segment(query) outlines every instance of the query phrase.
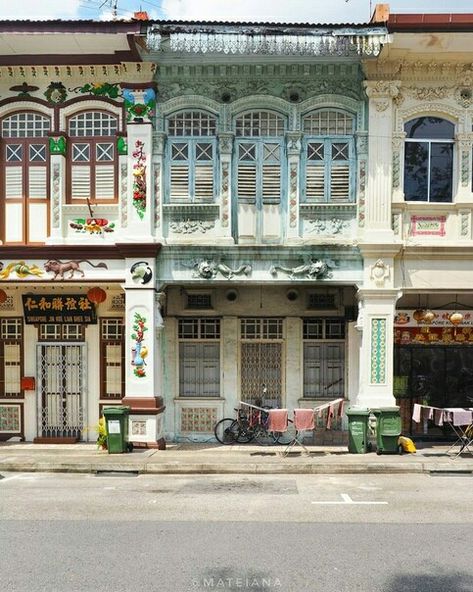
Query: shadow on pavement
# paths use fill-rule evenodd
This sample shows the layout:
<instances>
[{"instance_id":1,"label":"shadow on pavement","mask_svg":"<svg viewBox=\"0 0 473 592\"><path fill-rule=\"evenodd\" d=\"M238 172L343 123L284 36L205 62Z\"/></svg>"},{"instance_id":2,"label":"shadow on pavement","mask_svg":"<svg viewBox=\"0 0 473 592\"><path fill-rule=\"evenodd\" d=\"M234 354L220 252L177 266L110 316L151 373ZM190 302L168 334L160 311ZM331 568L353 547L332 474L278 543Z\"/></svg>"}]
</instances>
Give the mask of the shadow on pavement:
<instances>
[{"instance_id":1,"label":"shadow on pavement","mask_svg":"<svg viewBox=\"0 0 473 592\"><path fill-rule=\"evenodd\" d=\"M438 573L440 574L401 574L395 577L388 582L386 587L383 587L383 592L473 592L472 574L459 572L454 574Z\"/></svg>"}]
</instances>

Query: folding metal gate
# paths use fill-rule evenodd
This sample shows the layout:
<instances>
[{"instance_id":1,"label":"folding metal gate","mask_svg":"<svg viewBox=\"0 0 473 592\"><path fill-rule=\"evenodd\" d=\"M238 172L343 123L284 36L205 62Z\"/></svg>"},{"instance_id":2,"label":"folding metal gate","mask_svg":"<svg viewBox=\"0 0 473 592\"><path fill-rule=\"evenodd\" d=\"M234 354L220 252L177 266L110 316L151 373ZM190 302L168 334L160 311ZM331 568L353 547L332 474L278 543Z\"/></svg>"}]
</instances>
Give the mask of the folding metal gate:
<instances>
[{"instance_id":1,"label":"folding metal gate","mask_svg":"<svg viewBox=\"0 0 473 592\"><path fill-rule=\"evenodd\" d=\"M39 395L38 400L38 416L39 420L38 433L41 437L56 438L67 437L80 439L86 421L84 400L85 394L85 358L86 348L85 344L57 343L52 344L42 343L37 345L37 359Z\"/></svg>"}]
</instances>

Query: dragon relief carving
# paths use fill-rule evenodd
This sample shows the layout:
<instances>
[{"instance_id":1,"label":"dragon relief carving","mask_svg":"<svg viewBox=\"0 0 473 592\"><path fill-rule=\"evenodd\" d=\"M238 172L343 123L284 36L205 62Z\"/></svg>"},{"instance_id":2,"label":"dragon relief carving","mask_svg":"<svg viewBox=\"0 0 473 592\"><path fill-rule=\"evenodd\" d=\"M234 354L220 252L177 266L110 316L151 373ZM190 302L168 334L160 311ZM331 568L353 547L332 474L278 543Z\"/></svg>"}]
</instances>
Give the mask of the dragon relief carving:
<instances>
[{"instance_id":1,"label":"dragon relief carving","mask_svg":"<svg viewBox=\"0 0 473 592\"><path fill-rule=\"evenodd\" d=\"M236 268L232 268L220 261L209 260L205 259L206 260L196 261L189 266L194 269L193 273L193 277L205 279L214 279L219 273L227 279L231 279L234 275L238 275L242 273L248 277L252 271L252 266L249 264L243 264Z\"/></svg>"},{"instance_id":2,"label":"dragon relief carving","mask_svg":"<svg viewBox=\"0 0 473 592\"><path fill-rule=\"evenodd\" d=\"M325 260L315 259L306 259L303 264L292 268L279 265L275 265L271 266L270 271L271 275L276 276L279 270L288 274L291 280L301 276L311 280L331 278L332 276L331 270L336 267L336 263L330 259Z\"/></svg>"}]
</instances>

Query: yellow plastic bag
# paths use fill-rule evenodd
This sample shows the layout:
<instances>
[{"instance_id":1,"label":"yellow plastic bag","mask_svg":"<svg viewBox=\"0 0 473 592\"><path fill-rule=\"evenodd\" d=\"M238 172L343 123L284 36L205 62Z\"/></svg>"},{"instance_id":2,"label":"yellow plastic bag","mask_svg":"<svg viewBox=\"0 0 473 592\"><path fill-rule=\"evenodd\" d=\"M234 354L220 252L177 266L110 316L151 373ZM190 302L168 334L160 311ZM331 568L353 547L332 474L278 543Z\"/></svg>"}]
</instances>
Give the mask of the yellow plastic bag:
<instances>
[{"instance_id":1,"label":"yellow plastic bag","mask_svg":"<svg viewBox=\"0 0 473 592\"><path fill-rule=\"evenodd\" d=\"M414 443L410 438L403 436L399 436L398 441L398 446L402 446L403 452L410 453L414 453L416 452L416 448Z\"/></svg>"}]
</instances>

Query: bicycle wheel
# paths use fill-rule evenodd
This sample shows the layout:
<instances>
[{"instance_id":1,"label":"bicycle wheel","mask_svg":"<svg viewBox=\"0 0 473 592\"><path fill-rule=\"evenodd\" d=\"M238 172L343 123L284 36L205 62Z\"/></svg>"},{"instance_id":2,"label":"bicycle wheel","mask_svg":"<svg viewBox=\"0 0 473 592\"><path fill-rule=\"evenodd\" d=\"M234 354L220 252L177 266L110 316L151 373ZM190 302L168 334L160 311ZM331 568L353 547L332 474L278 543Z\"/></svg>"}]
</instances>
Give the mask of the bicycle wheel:
<instances>
[{"instance_id":1,"label":"bicycle wheel","mask_svg":"<svg viewBox=\"0 0 473 592\"><path fill-rule=\"evenodd\" d=\"M219 443L226 445L230 444L234 444L237 440L239 433L239 426L237 421L233 418L224 418L215 424L214 433L216 438Z\"/></svg>"},{"instance_id":2,"label":"bicycle wheel","mask_svg":"<svg viewBox=\"0 0 473 592\"><path fill-rule=\"evenodd\" d=\"M266 427L262 425L257 425L254 430L254 438L258 444L263 445L273 445L277 443L278 439L279 432L272 432L268 431Z\"/></svg>"},{"instance_id":3,"label":"bicycle wheel","mask_svg":"<svg viewBox=\"0 0 473 592\"><path fill-rule=\"evenodd\" d=\"M296 430L293 421L289 419L288 422L287 431L283 432L276 432L274 433L277 443L283 445L287 445L294 441L296 434Z\"/></svg>"}]
</instances>

